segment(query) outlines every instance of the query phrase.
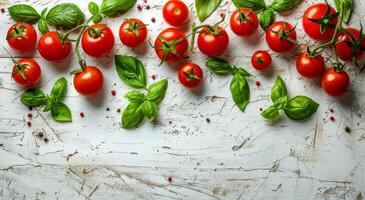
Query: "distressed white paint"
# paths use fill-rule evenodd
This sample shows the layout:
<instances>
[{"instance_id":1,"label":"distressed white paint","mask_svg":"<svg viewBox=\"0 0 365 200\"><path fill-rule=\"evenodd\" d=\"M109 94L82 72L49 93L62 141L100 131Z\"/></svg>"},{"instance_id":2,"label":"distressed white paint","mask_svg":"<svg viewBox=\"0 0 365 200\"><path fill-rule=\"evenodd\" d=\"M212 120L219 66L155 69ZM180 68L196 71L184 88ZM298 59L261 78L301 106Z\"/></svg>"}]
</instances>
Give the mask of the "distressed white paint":
<instances>
[{"instance_id":1,"label":"distressed white paint","mask_svg":"<svg viewBox=\"0 0 365 200\"><path fill-rule=\"evenodd\" d=\"M62 63L50 63L43 60L36 51L25 55L13 55L34 57L42 66L43 74L41 88L48 92L54 81L61 76L66 76L69 82L69 89L66 101L73 111L73 123L64 124L54 123L48 113L33 111L32 128L26 126L28 108L19 103L19 96L23 91L10 79L11 59L1 50L0 67L0 199L285 199L363 199L365 191L365 138L364 119L361 115L365 109L365 76L350 66L352 82L350 90L344 97L337 99L326 96L321 90L318 80L302 80L294 68L294 54L280 55L271 52L274 58L273 70L264 74L254 71L249 64L250 56L256 49L267 49L261 30L249 39L238 38L230 32L230 48L226 55L232 63L243 66L255 75L249 80L252 96L252 102L243 114L233 105L229 90L230 78L213 75L204 67L205 82L199 91L189 91L180 86L176 77L176 65L165 65L159 66L153 50L146 45L134 51L122 46L116 34L122 18L104 20L112 28L117 38L114 53L135 55L145 62L148 75L157 74L157 79L166 78L170 81L167 96L160 106L158 121L154 124L147 122L139 129L128 131L120 128L120 114L116 112L116 108L122 108L127 104L122 95L131 88L119 80L115 71L112 54L103 59L86 58L89 64L99 66L105 74L105 89L102 95L95 98L84 98L75 92L69 72L78 66L74 57ZM268 94L277 74L285 78L291 96L302 94L312 97L322 105L312 118L304 122L294 122L285 118L274 124L267 123L259 114L259 108L264 108L270 104ZM169 26L162 20L161 11L162 0L149 1L152 10L139 12L135 8L121 18L136 17L149 24L149 37L153 40L162 29ZM315 43L301 32L300 16L311 1L306 1L286 16L277 16L277 19L285 19L294 24L298 23L299 41ZM3 7L18 3L30 3L39 10L67 0L31 0L27 1L11 1L1 5ZM12 23L7 14L0 14L0 27L1 45L6 46L5 32ZM365 15L363 1L357 0L351 26L359 27L359 22ZM231 14L234 8L225 2L207 21L212 23L220 20L219 13ZM206 58L196 50L189 59L203 66ZM45 131L48 143L37 137L37 131ZM86 14L88 1L77 1ZM191 1L189 0L193 21L198 22ZM113 89L117 89L117 96L113 97L109 92ZM346 126L353 128L350 134L343 131ZM327 120L331 114L337 118L334 122ZM258 89L255 85L257 79L263 84ZM78 117L80 112L85 112L85 118ZM168 176L174 177L171 183L166 180ZM335 109L333 114L328 112L329 108ZM152 17L156 17L156 23L151 22ZM153 82L149 77L148 84ZM208 124L206 118L211 118Z\"/></svg>"}]
</instances>

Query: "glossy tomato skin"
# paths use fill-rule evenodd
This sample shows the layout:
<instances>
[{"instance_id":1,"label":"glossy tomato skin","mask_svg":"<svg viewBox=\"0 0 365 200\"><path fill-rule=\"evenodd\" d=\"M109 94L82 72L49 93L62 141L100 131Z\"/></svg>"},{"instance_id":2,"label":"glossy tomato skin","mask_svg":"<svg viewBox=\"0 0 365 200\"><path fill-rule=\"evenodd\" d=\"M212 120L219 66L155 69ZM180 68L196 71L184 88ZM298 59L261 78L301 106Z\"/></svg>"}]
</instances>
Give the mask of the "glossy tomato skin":
<instances>
[{"instance_id":1,"label":"glossy tomato skin","mask_svg":"<svg viewBox=\"0 0 365 200\"><path fill-rule=\"evenodd\" d=\"M241 36L249 36L251 35L257 30L258 26L258 19L256 13L249 8L240 8L242 14L247 15L247 19L241 20L240 19L240 14L239 10L237 10L231 15L230 22L230 26L232 30L236 35Z\"/></svg>"},{"instance_id":2,"label":"glossy tomato skin","mask_svg":"<svg viewBox=\"0 0 365 200\"><path fill-rule=\"evenodd\" d=\"M164 5L163 10L163 17L167 23L173 26L180 26L186 22L188 20L189 16L189 10L185 3L183 1L179 0L170 0Z\"/></svg>"},{"instance_id":3,"label":"glossy tomato skin","mask_svg":"<svg viewBox=\"0 0 365 200\"><path fill-rule=\"evenodd\" d=\"M69 55L71 51L72 45L70 41L68 39L63 42L65 43L62 43L61 39L58 33L56 32L48 32L41 37L38 43L38 50L42 57L49 61L60 61L66 59Z\"/></svg>"},{"instance_id":4,"label":"glossy tomato skin","mask_svg":"<svg viewBox=\"0 0 365 200\"><path fill-rule=\"evenodd\" d=\"M124 20L120 27L119 32L119 36L122 43L128 47L133 48L135 48L141 45L145 42L147 37L148 31L145 24L140 20L135 18L131 18L127 20ZM130 31L130 28L133 29L133 27L130 27L130 22L131 24L135 23L137 27L141 27L142 28L138 28L139 33L138 37L131 29Z\"/></svg>"},{"instance_id":5,"label":"glossy tomato skin","mask_svg":"<svg viewBox=\"0 0 365 200\"><path fill-rule=\"evenodd\" d=\"M109 27L104 24L94 24L90 28L86 28L86 29L83 34L81 42L82 43L82 47L85 53L91 56L96 57L100 57L105 56L110 53L113 48L114 44L114 36L112 31ZM101 33L95 34L91 29L96 30L94 31L98 31Z\"/></svg>"},{"instance_id":6,"label":"glossy tomato skin","mask_svg":"<svg viewBox=\"0 0 365 200\"><path fill-rule=\"evenodd\" d=\"M321 82L322 87L327 94L331 96L340 96L344 94L347 90L349 86L350 82L348 74L344 71L337 72L332 68L328 68L330 69L327 69L322 77Z\"/></svg>"},{"instance_id":7,"label":"glossy tomato skin","mask_svg":"<svg viewBox=\"0 0 365 200\"><path fill-rule=\"evenodd\" d=\"M198 47L200 51L206 55L211 57L215 57L219 56L223 54L227 48L229 43L229 38L227 33L222 27L218 26L217 29L217 33L212 33L209 28L206 27L202 28L198 36Z\"/></svg>"},{"instance_id":8,"label":"glossy tomato skin","mask_svg":"<svg viewBox=\"0 0 365 200\"><path fill-rule=\"evenodd\" d=\"M20 59L18 62L19 65L24 65L24 73L25 79L22 77L18 70L19 70L16 64L13 66L13 70L12 77L15 81L17 83L23 87L26 88L31 88L35 86L39 81L41 77L41 69L39 65L35 60L27 58L22 58L24 59Z\"/></svg>"},{"instance_id":9,"label":"glossy tomato skin","mask_svg":"<svg viewBox=\"0 0 365 200\"><path fill-rule=\"evenodd\" d=\"M7 33L7 41L10 47L22 53L30 50L33 49L36 43L37 39L37 34L34 28L31 24L27 23L20 22L15 24L10 27Z\"/></svg>"},{"instance_id":10,"label":"glossy tomato skin","mask_svg":"<svg viewBox=\"0 0 365 200\"><path fill-rule=\"evenodd\" d=\"M259 50L255 52L254 53L251 58L251 63L254 68L259 71L268 69L271 65L272 61L272 57L271 56L267 51L263 50Z\"/></svg>"},{"instance_id":11,"label":"glossy tomato skin","mask_svg":"<svg viewBox=\"0 0 365 200\"><path fill-rule=\"evenodd\" d=\"M186 87L189 88L194 88L200 85L203 79L203 74L202 70L197 64L191 63L188 63L181 65L178 72L178 78L181 84ZM193 76L191 77L189 79L189 76Z\"/></svg>"},{"instance_id":12,"label":"glossy tomato skin","mask_svg":"<svg viewBox=\"0 0 365 200\"><path fill-rule=\"evenodd\" d=\"M87 66L82 72L75 74L74 79L74 86L78 93L89 96L98 94L102 89L103 87L103 80L104 80L102 72L96 67L92 66Z\"/></svg>"},{"instance_id":13,"label":"glossy tomato skin","mask_svg":"<svg viewBox=\"0 0 365 200\"><path fill-rule=\"evenodd\" d=\"M266 41L268 45L272 50L276 52L281 53L287 52L291 50L295 47L294 43L284 38L280 38L278 32L283 31L284 31L289 34L288 35L291 39L296 40L297 35L295 30L293 30L293 26L290 23L286 22L279 21L274 23L270 26L266 32ZM292 32L288 32L292 30ZM285 30L284 29L285 26Z\"/></svg>"},{"instance_id":14,"label":"glossy tomato skin","mask_svg":"<svg viewBox=\"0 0 365 200\"><path fill-rule=\"evenodd\" d=\"M303 28L308 35L312 38L318 40L324 41L325 40L329 40L333 37L335 30L334 28L326 27L323 32L324 33L321 33L320 24L312 21L309 19L320 19L324 17L328 8L326 4L324 3L318 3L309 7L305 12L302 19ZM336 17L330 21L330 25L336 26L338 18ZM331 6L329 15L334 15L336 12Z\"/></svg>"},{"instance_id":15,"label":"glossy tomato skin","mask_svg":"<svg viewBox=\"0 0 365 200\"><path fill-rule=\"evenodd\" d=\"M308 53L303 53L297 58L296 63L296 67L299 74L306 78L315 78L319 77L323 73L325 65L325 61L323 57L321 55L317 55L314 57L310 57Z\"/></svg>"},{"instance_id":16,"label":"glossy tomato skin","mask_svg":"<svg viewBox=\"0 0 365 200\"><path fill-rule=\"evenodd\" d=\"M170 52L168 53L166 58L165 61L169 62L173 62L182 59L186 54L188 49L188 45L189 45L185 35L180 29L176 28L167 28L160 33L155 42L155 47L160 47L164 46L163 42L158 38L161 38L168 42L171 42L175 40L184 38L186 38L174 45L174 47L177 53L177 55L174 54ZM155 51L157 55L161 60L163 59L164 51L161 49L155 48Z\"/></svg>"},{"instance_id":17,"label":"glossy tomato skin","mask_svg":"<svg viewBox=\"0 0 365 200\"><path fill-rule=\"evenodd\" d=\"M347 43L352 43L353 45L353 42L350 37L342 32L341 31L337 38L336 43L336 51L340 59L344 61L352 61L352 50L351 46ZM349 32L357 39L359 39L361 35L359 30L352 28L347 28L348 32ZM364 54L364 50L358 49L356 50L355 56L356 60L359 60ZM365 37L361 43L361 45L364 49L365 47Z\"/></svg>"}]
</instances>

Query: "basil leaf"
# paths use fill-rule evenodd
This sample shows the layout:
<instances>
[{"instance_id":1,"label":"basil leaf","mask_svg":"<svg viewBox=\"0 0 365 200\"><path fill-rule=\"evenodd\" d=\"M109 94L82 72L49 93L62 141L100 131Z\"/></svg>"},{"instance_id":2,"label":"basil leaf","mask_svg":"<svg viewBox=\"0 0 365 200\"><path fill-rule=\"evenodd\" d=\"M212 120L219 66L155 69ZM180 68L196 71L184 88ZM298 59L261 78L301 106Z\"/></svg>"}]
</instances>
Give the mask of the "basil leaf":
<instances>
[{"instance_id":1,"label":"basil leaf","mask_svg":"<svg viewBox=\"0 0 365 200\"><path fill-rule=\"evenodd\" d=\"M283 12L288 11L292 9L298 5L303 0L274 0L271 5L270 7L275 11L278 12Z\"/></svg>"},{"instance_id":2,"label":"basil leaf","mask_svg":"<svg viewBox=\"0 0 365 200\"><path fill-rule=\"evenodd\" d=\"M221 75L227 75L231 73L233 69L231 65L225 60L218 58L212 58L206 61L206 66L212 71L216 74Z\"/></svg>"},{"instance_id":3,"label":"basil leaf","mask_svg":"<svg viewBox=\"0 0 365 200\"><path fill-rule=\"evenodd\" d=\"M233 4L238 8L246 7L249 8L258 13L265 9L266 8L265 1L263 0L232 0Z\"/></svg>"},{"instance_id":4,"label":"basil leaf","mask_svg":"<svg viewBox=\"0 0 365 200\"><path fill-rule=\"evenodd\" d=\"M195 0L195 5L199 19L202 22L210 16L218 7L221 4L222 0Z\"/></svg>"},{"instance_id":5,"label":"basil leaf","mask_svg":"<svg viewBox=\"0 0 365 200\"><path fill-rule=\"evenodd\" d=\"M129 129L134 128L141 124L144 118L144 115L140 107L142 105L139 103L130 103L124 110L122 114L122 127L126 129Z\"/></svg>"},{"instance_id":6,"label":"basil leaf","mask_svg":"<svg viewBox=\"0 0 365 200\"><path fill-rule=\"evenodd\" d=\"M25 22L33 24L37 23L40 18L40 16L36 10L31 6L24 4L18 4L8 8L9 12L10 15L13 20L19 22Z\"/></svg>"},{"instance_id":7,"label":"basil leaf","mask_svg":"<svg viewBox=\"0 0 365 200\"><path fill-rule=\"evenodd\" d=\"M54 120L58 122L71 122L72 120L72 116L71 111L68 107L68 106L61 102L56 102L58 103L54 103L51 108L51 114Z\"/></svg>"},{"instance_id":8,"label":"basil leaf","mask_svg":"<svg viewBox=\"0 0 365 200\"><path fill-rule=\"evenodd\" d=\"M45 33L49 32L49 28L47 22L45 18L45 15L48 9L49 8L46 8L42 10L40 20L39 18L38 25L38 29L41 33L45 34Z\"/></svg>"},{"instance_id":9,"label":"basil leaf","mask_svg":"<svg viewBox=\"0 0 365 200\"><path fill-rule=\"evenodd\" d=\"M144 101L145 99L145 94L140 91L136 90L131 90L133 91L129 91L124 97L129 101L132 103L140 103Z\"/></svg>"},{"instance_id":10,"label":"basil leaf","mask_svg":"<svg viewBox=\"0 0 365 200\"><path fill-rule=\"evenodd\" d=\"M239 73L235 73L231 82L230 87L232 97L235 103L240 109L240 110L244 111L249 102L250 98L250 89L247 81L244 76L243 76Z\"/></svg>"},{"instance_id":11,"label":"basil leaf","mask_svg":"<svg viewBox=\"0 0 365 200\"><path fill-rule=\"evenodd\" d=\"M95 15L99 14L99 6L94 2L90 2L88 5L89 12L94 16Z\"/></svg>"},{"instance_id":12,"label":"basil leaf","mask_svg":"<svg viewBox=\"0 0 365 200\"><path fill-rule=\"evenodd\" d=\"M54 26L58 28L70 29L75 27L83 23L85 19L85 15L84 14L76 4L72 3L63 3L57 5L49 10L46 20L49 25Z\"/></svg>"},{"instance_id":13,"label":"basil leaf","mask_svg":"<svg viewBox=\"0 0 365 200\"><path fill-rule=\"evenodd\" d=\"M288 98L287 96L283 96L283 97L278 98L274 104L274 106L278 109L283 109L287 103L288 102Z\"/></svg>"},{"instance_id":14,"label":"basil leaf","mask_svg":"<svg viewBox=\"0 0 365 200\"><path fill-rule=\"evenodd\" d=\"M55 82L53 87L51 91L51 98L54 98L56 102L58 102L63 101L66 95L67 91L67 82L65 78L63 77L62 77Z\"/></svg>"},{"instance_id":15,"label":"basil leaf","mask_svg":"<svg viewBox=\"0 0 365 200\"><path fill-rule=\"evenodd\" d=\"M283 108L288 117L294 120L303 120L309 117L314 113L315 113L317 109L319 106L319 104L314 101L310 98L305 96L298 96L296 97L295 97L288 102L284 108Z\"/></svg>"},{"instance_id":16,"label":"basil leaf","mask_svg":"<svg viewBox=\"0 0 365 200\"><path fill-rule=\"evenodd\" d=\"M109 17L117 17L123 14L129 10L136 2L136 0L103 0L100 8L100 12L105 15Z\"/></svg>"},{"instance_id":17,"label":"basil leaf","mask_svg":"<svg viewBox=\"0 0 365 200\"><path fill-rule=\"evenodd\" d=\"M24 92L21 96L20 100L24 105L31 106L39 106L47 103L47 97L44 93L44 92L39 89L32 89Z\"/></svg>"},{"instance_id":18,"label":"basil leaf","mask_svg":"<svg viewBox=\"0 0 365 200\"><path fill-rule=\"evenodd\" d=\"M266 119L273 121L277 120L279 117L279 111L275 106L271 106L269 107L260 114Z\"/></svg>"},{"instance_id":19,"label":"basil leaf","mask_svg":"<svg viewBox=\"0 0 365 200\"><path fill-rule=\"evenodd\" d=\"M241 75L245 77L248 77L253 76L251 74L244 69L242 68L238 68L236 72L236 73L240 73Z\"/></svg>"},{"instance_id":20,"label":"basil leaf","mask_svg":"<svg viewBox=\"0 0 365 200\"><path fill-rule=\"evenodd\" d=\"M133 87L142 88L146 87L146 74L144 66L141 61L134 57L130 56L119 55L115 55L115 63L117 72L120 78L127 84Z\"/></svg>"},{"instance_id":21,"label":"basil leaf","mask_svg":"<svg viewBox=\"0 0 365 200\"><path fill-rule=\"evenodd\" d=\"M47 98L47 103L43 110L43 112L47 112L51 110L53 103L54 103L52 99L51 101L50 97L48 100Z\"/></svg>"},{"instance_id":22,"label":"basil leaf","mask_svg":"<svg viewBox=\"0 0 365 200\"><path fill-rule=\"evenodd\" d=\"M161 102L164 98L168 87L168 81L165 79L162 80L157 82L150 85L147 90L148 92L147 99L151 101L155 101L157 103Z\"/></svg>"},{"instance_id":23,"label":"basil leaf","mask_svg":"<svg viewBox=\"0 0 365 200\"><path fill-rule=\"evenodd\" d=\"M343 4L343 11L342 9L343 15L343 19L345 23L348 23L350 19L352 12L353 4L353 0L334 0L337 11L340 11L341 9L341 4Z\"/></svg>"},{"instance_id":24,"label":"basil leaf","mask_svg":"<svg viewBox=\"0 0 365 200\"><path fill-rule=\"evenodd\" d=\"M153 121L155 118L157 114L157 106L156 102L147 100L143 102L141 106L142 111L145 116L146 116L148 120Z\"/></svg>"},{"instance_id":25,"label":"basil leaf","mask_svg":"<svg viewBox=\"0 0 365 200\"><path fill-rule=\"evenodd\" d=\"M287 92L286 88L285 83L281 77L279 76L278 76L271 91L271 99L274 104L277 104L279 100L281 97L285 97L287 96Z\"/></svg>"},{"instance_id":26,"label":"basil leaf","mask_svg":"<svg viewBox=\"0 0 365 200\"><path fill-rule=\"evenodd\" d=\"M259 22L262 29L266 31L271 25L274 21L275 18L275 14L273 10L269 7L270 8L265 9L261 14L259 17Z\"/></svg>"},{"instance_id":27,"label":"basil leaf","mask_svg":"<svg viewBox=\"0 0 365 200\"><path fill-rule=\"evenodd\" d=\"M94 15L92 20L95 24L101 22L102 20L102 15L98 14L96 15Z\"/></svg>"}]
</instances>

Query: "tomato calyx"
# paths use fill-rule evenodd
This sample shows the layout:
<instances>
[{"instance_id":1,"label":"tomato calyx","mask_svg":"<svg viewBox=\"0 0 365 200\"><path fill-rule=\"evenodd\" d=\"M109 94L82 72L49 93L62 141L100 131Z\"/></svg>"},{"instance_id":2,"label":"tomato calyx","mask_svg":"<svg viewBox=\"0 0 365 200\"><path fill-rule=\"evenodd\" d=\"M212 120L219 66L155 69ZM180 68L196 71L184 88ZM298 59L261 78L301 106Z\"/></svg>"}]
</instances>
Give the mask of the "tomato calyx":
<instances>
[{"instance_id":1,"label":"tomato calyx","mask_svg":"<svg viewBox=\"0 0 365 200\"><path fill-rule=\"evenodd\" d=\"M199 80L200 80L200 79L194 71L192 68L190 72L183 72L184 75L188 81Z\"/></svg>"},{"instance_id":2,"label":"tomato calyx","mask_svg":"<svg viewBox=\"0 0 365 200\"><path fill-rule=\"evenodd\" d=\"M246 21L250 22L250 23L254 21L249 17L249 16L252 11L252 10L247 11L249 12L243 13L241 9L238 9L239 15L239 21L241 24L245 22Z\"/></svg>"},{"instance_id":3,"label":"tomato calyx","mask_svg":"<svg viewBox=\"0 0 365 200\"><path fill-rule=\"evenodd\" d=\"M14 58L6 48L4 47L5 52L8 54L16 68L16 69L12 71L12 76L18 73L19 73L24 80L26 80L26 75L25 77L24 69L28 66L30 65L28 64L22 64L15 60Z\"/></svg>"},{"instance_id":4,"label":"tomato calyx","mask_svg":"<svg viewBox=\"0 0 365 200\"><path fill-rule=\"evenodd\" d=\"M288 31L286 31L286 25L287 24L283 23L283 26L281 30L280 31L276 31L270 30L271 32L276 34L276 36L277 34L280 40L284 39L297 45L298 45L295 39L291 38L290 35L291 33L295 31L296 25L291 29Z\"/></svg>"},{"instance_id":5,"label":"tomato calyx","mask_svg":"<svg viewBox=\"0 0 365 200\"><path fill-rule=\"evenodd\" d=\"M95 39L99 38L103 33L102 31L105 29L102 27L95 28L91 27L89 27L89 32L88 32L91 37Z\"/></svg>"},{"instance_id":6,"label":"tomato calyx","mask_svg":"<svg viewBox=\"0 0 365 200\"><path fill-rule=\"evenodd\" d=\"M318 19L308 18L309 21L316 23L320 25L320 31L322 34L324 33L326 28L328 28L332 29L336 28L336 25L332 24L331 21L339 16L339 12L333 13L335 14L330 14L331 10L331 6L329 5L327 1L325 1L327 8L325 13L322 17Z\"/></svg>"},{"instance_id":7,"label":"tomato calyx","mask_svg":"<svg viewBox=\"0 0 365 200\"><path fill-rule=\"evenodd\" d=\"M161 46L156 46L152 45L150 41L149 42L150 46L155 49L158 49L163 50L163 56L159 65L161 65L165 62L167 57L169 53L171 53L179 57L183 55L181 55L176 51L175 46L177 44L181 42L187 38L185 37L181 38L170 41L169 42L167 41L163 38L159 36L157 39L161 41L163 45Z\"/></svg>"},{"instance_id":8,"label":"tomato calyx","mask_svg":"<svg viewBox=\"0 0 365 200\"><path fill-rule=\"evenodd\" d=\"M136 36L138 38L140 37L140 33L139 29L145 28L148 25L138 25L138 22L136 21L131 21L130 19L126 19L128 23L128 28L125 28L125 31L132 31Z\"/></svg>"},{"instance_id":9,"label":"tomato calyx","mask_svg":"<svg viewBox=\"0 0 365 200\"><path fill-rule=\"evenodd\" d=\"M28 38L25 34L24 36L24 31L25 27L22 25L15 25L13 26L13 30L6 38L6 40L8 40L13 37L18 38L19 38L19 37L28 39Z\"/></svg>"},{"instance_id":10,"label":"tomato calyx","mask_svg":"<svg viewBox=\"0 0 365 200\"><path fill-rule=\"evenodd\" d=\"M347 65L346 63L334 62L336 63L332 63L333 69L337 72L342 72L346 69Z\"/></svg>"},{"instance_id":11,"label":"tomato calyx","mask_svg":"<svg viewBox=\"0 0 365 200\"><path fill-rule=\"evenodd\" d=\"M342 32L350 37L351 41L342 40L337 42L336 44L338 44L344 42L350 47L351 47L351 51L352 59L353 63L358 66L358 64L356 60L356 55L358 52L365 51L365 46L362 45L362 41L363 42L365 38L363 32L363 27L361 23L360 26L360 34L358 38L357 38L350 32L346 29L342 28L341 30Z\"/></svg>"}]
</instances>

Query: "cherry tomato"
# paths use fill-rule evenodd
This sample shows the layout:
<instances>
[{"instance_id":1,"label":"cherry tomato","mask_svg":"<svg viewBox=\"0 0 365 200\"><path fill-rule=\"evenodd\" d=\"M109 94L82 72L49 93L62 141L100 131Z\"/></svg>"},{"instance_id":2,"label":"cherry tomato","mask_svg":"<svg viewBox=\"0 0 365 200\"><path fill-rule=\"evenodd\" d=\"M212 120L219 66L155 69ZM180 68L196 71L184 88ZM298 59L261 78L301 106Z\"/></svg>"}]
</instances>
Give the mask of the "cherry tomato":
<instances>
[{"instance_id":1,"label":"cherry tomato","mask_svg":"<svg viewBox=\"0 0 365 200\"><path fill-rule=\"evenodd\" d=\"M148 31L147 30L146 26L141 20L133 18L129 19L126 19L121 25L119 31L119 36L122 43L128 47L133 48L137 47L144 43L146 40Z\"/></svg>"},{"instance_id":2,"label":"cherry tomato","mask_svg":"<svg viewBox=\"0 0 365 200\"><path fill-rule=\"evenodd\" d=\"M274 23L270 26L266 32L266 41L268 45L273 51L281 53L283 52L287 52L294 48L296 44L288 40L296 40L297 34L296 36L296 32L294 28L290 23L286 22L279 21Z\"/></svg>"},{"instance_id":3,"label":"cherry tomato","mask_svg":"<svg viewBox=\"0 0 365 200\"><path fill-rule=\"evenodd\" d=\"M319 40L330 40L333 36L337 22L338 18L338 13L330 6L324 3L318 3L309 7L305 12L302 19L303 28L308 35L314 39Z\"/></svg>"},{"instance_id":4,"label":"cherry tomato","mask_svg":"<svg viewBox=\"0 0 365 200\"><path fill-rule=\"evenodd\" d=\"M304 77L309 78L316 78L320 76L323 73L325 65L325 61L323 57L321 55L317 55L313 57L312 57L307 53L303 53L297 58L296 62L296 66L298 73Z\"/></svg>"},{"instance_id":5,"label":"cherry tomato","mask_svg":"<svg viewBox=\"0 0 365 200\"><path fill-rule=\"evenodd\" d=\"M38 43L39 54L40 53L42 57L49 61L60 61L66 59L69 55L71 51L72 45L70 41L66 38L61 38L61 36L56 32L48 32L41 37Z\"/></svg>"},{"instance_id":6,"label":"cherry tomato","mask_svg":"<svg viewBox=\"0 0 365 200\"><path fill-rule=\"evenodd\" d=\"M160 33L155 42L155 51L158 57L163 61L171 62L179 60L183 58L187 52L188 48L188 42L185 35L180 29L174 28L167 28Z\"/></svg>"},{"instance_id":7,"label":"cherry tomato","mask_svg":"<svg viewBox=\"0 0 365 200\"><path fill-rule=\"evenodd\" d=\"M203 74L202 70L197 64L191 63L187 63L180 66L178 73L178 77L181 84L188 88L194 88L201 84L203 78Z\"/></svg>"},{"instance_id":8,"label":"cherry tomato","mask_svg":"<svg viewBox=\"0 0 365 200\"><path fill-rule=\"evenodd\" d=\"M227 48L229 43L229 38L227 33L222 27L218 26L212 30L210 28L206 27L202 28L198 36L198 47L200 51L206 55L211 57L215 57L219 56L223 54Z\"/></svg>"},{"instance_id":9,"label":"cherry tomato","mask_svg":"<svg viewBox=\"0 0 365 200\"><path fill-rule=\"evenodd\" d=\"M35 45L37 40L37 34L35 30L31 24L27 23L20 22L15 24L10 27L7 33L7 39L9 46L16 50L20 52L26 52L34 48Z\"/></svg>"},{"instance_id":10,"label":"cherry tomato","mask_svg":"<svg viewBox=\"0 0 365 200\"><path fill-rule=\"evenodd\" d=\"M41 69L38 63L32 59L27 58L23 58L18 61L14 64L12 73L12 77L15 81L16 82L23 87L28 88L30 88L36 85L39 81L41 77Z\"/></svg>"},{"instance_id":11,"label":"cherry tomato","mask_svg":"<svg viewBox=\"0 0 365 200\"><path fill-rule=\"evenodd\" d=\"M174 26L180 26L185 23L188 19L189 15L189 10L185 3L183 1L179 0L170 0L164 5L163 10L163 16L166 22L171 25Z\"/></svg>"},{"instance_id":12,"label":"cherry tomato","mask_svg":"<svg viewBox=\"0 0 365 200\"><path fill-rule=\"evenodd\" d=\"M352 53L353 49L354 51L354 55L356 60L358 60L364 55L365 45L365 37L361 34L359 30L352 28L347 28L347 31L358 41L354 42L350 37L350 36L342 32L338 35L336 42L336 51L340 59L344 61L351 61L353 56Z\"/></svg>"},{"instance_id":13,"label":"cherry tomato","mask_svg":"<svg viewBox=\"0 0 365 200\"><path fill-rule=\"evenodd\" d=\"M86 29L83 34L82 39L81 41L84 52L89 55L95 57L99 57L104 56L111 52L112 49L114 45L114 36L112 30L107 26L103 24L95 24L90 27L86 28Z\"/></svg>"},{"instance_id":14,"label":"cherry tomato","mask_svg":"<svg viewBox=\"0 0 365 200\"><path fill-rule=\"evenodd\" d=\"M272 60L271 56L267 51L263 50L259 50L254 53L251 58L251 63L254 68L259 71L267 69L271 66Z\"/></svg>"},{"instance_id":15,"label":"cherry tomato","mask_svg":"<svg viewBox=\"0 0 365 200\"><path fill-rule=\"evenodd\" d=\"M327 69L322 77L321 82L322 87L325 91L325 92L331 96L340 96L344 94L347 90L349 86L350 83L348 74L344 71L337 71L332 68L328 68L330 69Z\"/></svg>"},{"instance_id":16,"label":"cherry tomato","mask_svg":"<svg viewBox=\"0 0 365 200\"><path fill-rule=\"evenodd\" d=\"M236 35L241 36L248 36L255 32L257 30L258 26L258 19L256 13L249 8L240 8L240 10L236 10L231 16L230 21L230 26L232 30Z\"/></svg>"},{"instance_id":17,"label":"cherry tomato","mask_svg":"<svg viewBox=\"0 0 365 200\"><path fill-rule=\"evenodd\" d=\"M94 95L100 92L103 87L103 75L101 71L96 67L92 66L86 66L84 70L80 72L75 74L74 79L74 86L75 88L80 94L85 95Z\"/></svg>"}]
</instances>

